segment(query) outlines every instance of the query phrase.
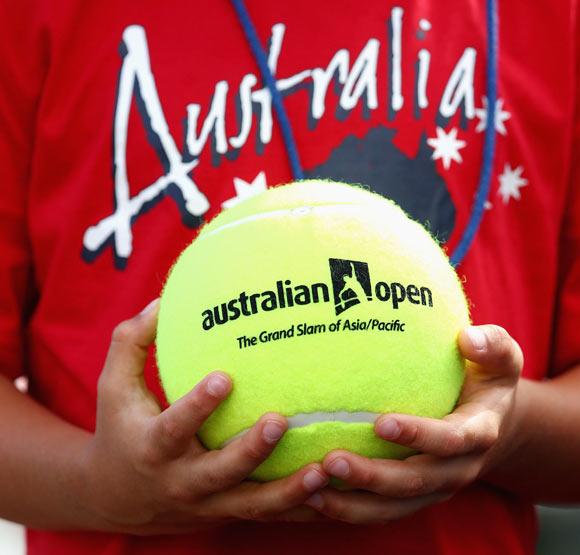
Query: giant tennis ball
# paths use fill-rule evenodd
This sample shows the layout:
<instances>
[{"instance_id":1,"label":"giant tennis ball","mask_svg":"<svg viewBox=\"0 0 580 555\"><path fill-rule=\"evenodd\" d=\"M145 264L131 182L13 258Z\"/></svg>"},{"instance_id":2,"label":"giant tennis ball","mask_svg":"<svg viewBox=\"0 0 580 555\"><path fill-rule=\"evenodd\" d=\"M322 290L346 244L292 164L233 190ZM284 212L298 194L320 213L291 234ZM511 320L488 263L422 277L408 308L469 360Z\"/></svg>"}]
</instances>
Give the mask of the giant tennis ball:
<instances>
[{"instance_id":1,"label":"giant tennis ball","mask_svg":"<svg viewBox=\"0 0 580 555\"><path fill-rule=\"evenodd\" d=\"M184 250L169 274L161 299L157 337L157 357L162 384L170 403L185 395L209 372L220 369L232 376L234 390L201 429L199 436L208 449L220 448L249 429L261 415L272 410L288 417L289 429L270 457L252 474L255 479L268 480L284 476L311 462L321 460L331 449L344 448L369 457L404 457L410 450L378 439L372 425L379 414L397 412L439 418L451 412L458 398L464 377L464 363L456 344L457 332L469 323L468 308L459 279L439 245L422 226L409 218L396 204L363 188L325 181L304 181L268 190L220 214L202 229L196 240Z\"/></svg>"}]
</instances>

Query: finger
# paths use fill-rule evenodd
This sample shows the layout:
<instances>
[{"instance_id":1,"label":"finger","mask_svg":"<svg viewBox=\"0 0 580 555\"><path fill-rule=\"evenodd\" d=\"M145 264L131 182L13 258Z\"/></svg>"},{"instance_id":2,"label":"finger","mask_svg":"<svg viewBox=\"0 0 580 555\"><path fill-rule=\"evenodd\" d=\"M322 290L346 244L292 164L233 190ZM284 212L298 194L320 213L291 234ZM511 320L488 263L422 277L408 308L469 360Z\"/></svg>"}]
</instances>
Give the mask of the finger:
<instances>
[{"instance_id":1,"label":"finger","mask_svg":"<svg viewBox=\"0 0 580 555\"><path fill-rule=\"evenodd\" d=\"M481 378L509 378L516 381L523 367L523 353L517 342L503 328L493 325L469 326L461 331L458 337L459 348L464 356L469 360L478 364L475 368Z\"/></svg>"},{"instance_id":2,"label":"finger","mask_svg":"<svg viewBox=\"0 0 580 555\"><path fill-rule=\"evenodd\" d=\"M175 402L152 421L150 432L151 445L156 446L161 456L172 458L179 456L187 450L191 445L196 433L211 414L228 395L232 387L232 383L229 377L221 372L213 372L207 376L188 393Z\"/></svg>"},{"instance_id":3,"label":"finger","mask_svg":"<svg viewBox=\"0 0 580 555\"><path fill-rule=\"evenodd\" d=\"M390 414L379 417L375 424L375 433L384 440L407 446L418 451L428 453L442 457L460 456L467 453L484 451L492 447L498 439L501 418L496 410L491 410L479 405L459 411L441 420L400 414Z\"/></svg>"},{"instance_id":4,"label":"finger","mask_svg":"<svg viewBox=\"0 0 580 555\"><path fill-rule=\"evenodd\" d=\"M472 455L447 459L442 459L427 455L418 455L403 461L396 460L370 459L345 451L335 451L328 455L323 462L323 468L325 472L344 481L351 488L361 489L392 498L404 498L419 497L440 492L447 493L455 491L476 479L483 464L481 455Z\"/></svg>"},{"instance_id":5,"label":"finger","mask_svg":"<svg viewBox=\"0 0 580 555\"><path fill-rule=\"evenodd\" d=\"M159 298L149 304L140 314L119 324L114 330L103 370L99 379L98 388L99 399L122 406L140 401L151 411L158 412L158 406L144 382L143 372L148 353L149 346L153 343L156 333L156 327L159 304Z\"/></svg>"},{"instance_id":6,"label":"finger","mask_svg":"<svg viewBox=\"0 0 580 555\"><path fill-rule=\"evenodd\" d=\"M328 476L319 477L322 473L320 465L314 464L304 468L287 478L266 484L249 481L227 491L210 496L202 500L198 499L193 503L189 500L179 500L181 507L178 511L172 511L160 516L155 525L148 523L142 527L128 529L123 532L141 535L191 533L205 527L211 528L242 519L266 522L330 522L329 518L303 503L316 491L315 485L320 484L320 489L328 484Z\"/></svg>"},{"instance_id":7,"label":"finger","mask_svg":"<svg viewBox=\"0 0 580 555\"><path fill-rule=\"evenodd\" d=\"M333 488L327 488L308 499L306 503L323 514L333 519L353 524L362 524L385 523L403 517L435 503L441 502L450 498L450 494L435 494L409 499L392 499L371 493L359 491L340 491Z\"/></svg>"},{"instance_id":8,"label":"finger","mask_svg":"<svg viewBox=\"0 0 580 555\"><path fill-rule=\"evenodd\" d=\"M196 457L193 461L185 458L183 471L186 477L193 476L197 478L192 485L198 492L205 494L218 492L238 484L244 480L270 455L285 432L288 425L286 419L279 414L267 413L261 417L255 425L245 434L220 450L210 451L202 457Z\"/></svg>"},{"instance_id":9,"label":"finger","mask_svg":"<svg viewBox=\"0 0 580 555\"><path fill-rule=\"evenodd\" d=\"M222 514L225 509L229 515L240 519L251 520L263 520L280 515L304 504L314 493L327 485L329 479L328 475L324 473L320 464L311 464L291 475L282 479L262 484L247 482L231 490L213 495L207 498L207 506L213 514Z\"/></svg>"}]
</instances>

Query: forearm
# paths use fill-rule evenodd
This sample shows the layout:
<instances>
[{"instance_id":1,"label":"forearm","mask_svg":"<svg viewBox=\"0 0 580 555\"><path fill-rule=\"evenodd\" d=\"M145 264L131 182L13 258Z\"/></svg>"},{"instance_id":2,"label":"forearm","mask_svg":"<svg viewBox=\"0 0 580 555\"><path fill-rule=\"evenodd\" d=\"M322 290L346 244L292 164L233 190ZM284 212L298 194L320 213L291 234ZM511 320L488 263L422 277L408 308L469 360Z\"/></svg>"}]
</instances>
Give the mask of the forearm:
<instances>
[{"instance_id":1,"label":"forearm","mask_svg":"<svg viewBox=\"0 0 580 555\"><path fill-rule=\"evenodd\" d=\"M522 379L518 386L512 432L507 434L505 440L506 454L494 463L493 470L484 478L492 483L536 501L570 503L580 503L580 365L551 381L537 382Z\"/></svg>"},{"instance_id":2,"label":"forearm","mask_svg":"<svg viewBox=\"0 0 580 555\"><path fill-rule=\"evenodd\" d=\"M21 393L5 378L0 375L0 516L35 528L66 529L92 528L99 527L82 501L83 477L82 462L90 434L63 421L27 396Z\"/></svg>"}]
</instances>

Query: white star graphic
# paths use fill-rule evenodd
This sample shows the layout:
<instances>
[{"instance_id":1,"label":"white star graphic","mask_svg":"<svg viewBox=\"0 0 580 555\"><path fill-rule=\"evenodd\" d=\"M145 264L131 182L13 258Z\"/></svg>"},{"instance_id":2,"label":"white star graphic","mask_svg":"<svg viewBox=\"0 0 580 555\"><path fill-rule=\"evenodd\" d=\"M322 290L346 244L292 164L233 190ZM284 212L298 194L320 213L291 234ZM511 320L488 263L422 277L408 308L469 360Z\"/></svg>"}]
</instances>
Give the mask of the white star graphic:
<instances>
[{"instance_id":1,"label":"white star graphic","mask_svg":"<svg viewBox=\"0 0 580 555\"><path fill-rule=\"evenodd\" d=\"M457 136L458 130L455 128L451 129L449 133L446 133L444 129L437 127L436 131L437 135L437 138L427 138L427 144L434 149L432 157L433 160L442 159L442 162L445 169L448 170L452 161L456 161L458 163L462 163L463 160L459 151L461 149L465 147L467 143L462 140L457 140Z\"/></svg>"},{"instance_id":2,"label":"white star graphic","mask_svg":"<svg viewBox=\"0 0 580 555\"><path fill-rule=\"evenodd\" d=\"M510 112L503 110L504 99L498 99L496 104L495 119L495 127L496 131L503 135L507 135L507 129L503 123L512 117ZM486 96L482 97L483 108L475 109L475 114L480 120L476 128L476 132L481 133L487 128L488 110L488 100Z\"/></svg>"},{"instance_id":3,"label":"white star graphic","mask_svg":"<svg viewBox=\"0 0 580 555\"><path fill-rule=\"evenodd\" d=\"M222 207L227 209L232 207L246 199L250 198L266 190L267 186L265 172L261 171L253 180L251 183L236 177L233 179L236 196L233 197L223 202Z\"/></svg>"},{"instance_id":4,"label":"white star graphic","mask_svg":"<svg viewBox=\"0 0 580 555\"><path fill-rule=\"evenodd\" d=\"M528 180L521 177L524 170L523 166L518 166L517 168L513 169L510 164L506 164L503 173L499 176L500 186L498 192L498 194L502 196L504 204L507 204L511 198L518 200L521 198L520 188L528 185Z\"/></svg>"}]
</instances>

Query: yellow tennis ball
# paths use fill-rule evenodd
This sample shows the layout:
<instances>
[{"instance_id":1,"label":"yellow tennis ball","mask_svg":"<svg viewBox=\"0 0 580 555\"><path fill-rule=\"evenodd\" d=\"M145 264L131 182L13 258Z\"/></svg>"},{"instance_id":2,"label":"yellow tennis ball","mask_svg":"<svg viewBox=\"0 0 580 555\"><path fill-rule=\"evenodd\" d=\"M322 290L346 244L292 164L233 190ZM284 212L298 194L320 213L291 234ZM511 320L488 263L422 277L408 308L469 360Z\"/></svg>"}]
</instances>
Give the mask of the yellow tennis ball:
<instances>
[{"instance_id":1,"label":"yellow tennis ball","mask_svg":"<svg viewBox=\"0 0 580 555\"><path fill-rule=\"evenodd\" d=\"M199 431L200 440L210 449L220 448L245 432L266 412L275 411L289 418L289 429L272 454L252 475L258 480L280 478L340 447L368 457L401 458L411 451L376 437L372 427L379 414L394 412L439 418L453 411L463 383L465 365L456 345L457 332L469 323L468 307L459 279L439 245L422 226L409 218L395 203L361 188L339 183L310 180L271 189L222 213L203 228L197 239L185 249L170 272L161 299L157 337L157 357L162 385L171 403L190 391L204 376L217 369L227 372L233 380L233 391Z\"/></svg>"}]
</instances>

